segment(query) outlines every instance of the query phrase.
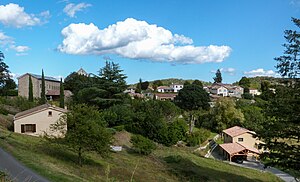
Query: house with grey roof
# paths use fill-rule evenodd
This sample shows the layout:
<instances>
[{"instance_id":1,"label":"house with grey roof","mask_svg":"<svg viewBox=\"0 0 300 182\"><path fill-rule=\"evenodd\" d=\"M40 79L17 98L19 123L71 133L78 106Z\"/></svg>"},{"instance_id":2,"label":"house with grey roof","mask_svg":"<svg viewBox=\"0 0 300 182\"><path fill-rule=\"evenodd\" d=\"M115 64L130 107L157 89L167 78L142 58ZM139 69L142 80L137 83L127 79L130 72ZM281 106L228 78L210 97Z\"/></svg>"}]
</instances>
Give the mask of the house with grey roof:
<instances>
[{"instance_id":1,"label":"house with grey roof","mask_svg":"<svg viewBox=\"0 0 300 182\"><path fill-rule=\"evenodd\" d=\"M31 76L32 83L33 89L33 97L35 98L39 98L41 97L42 83L42 76L40 75L28 73L27 73L19 77L18 78L18 95L23 97L28 98L29 96L29 77ZM48 99L51 99L52 95L49 95L50 93L59 92L60 88L60 81L53 77L45 76L45 87L46 97L47 95ZM49 93L48 95L46 94Z\"/></svg>"}]
</instances>

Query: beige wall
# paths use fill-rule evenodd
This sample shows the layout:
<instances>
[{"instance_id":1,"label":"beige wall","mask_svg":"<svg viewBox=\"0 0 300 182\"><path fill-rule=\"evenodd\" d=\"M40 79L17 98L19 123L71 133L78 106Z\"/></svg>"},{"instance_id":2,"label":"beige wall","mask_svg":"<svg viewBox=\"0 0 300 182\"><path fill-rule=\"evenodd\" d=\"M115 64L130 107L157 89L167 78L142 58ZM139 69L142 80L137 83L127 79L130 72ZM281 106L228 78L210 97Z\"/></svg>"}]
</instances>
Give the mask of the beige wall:
<instances>
[{"instance_id":1,"label":"beige wall","mask_svg":"<svg viewBox=\"0 0 300 182\"><path fill-rule=\"evenodd\" d=\"M223 133L224 137L224 143L232 143L233 141L232 142L232 137L228 135L225 133Z\"/></svg>"},{"instance_id":2,"label":"beige wall","mask_svg":"<svg viewBox=\"0 0 300 182\"><path fill-rule=\"evenodd\" d=\"M49 134L52 134L56 136L60 134L58 133L51 133L50 130L50 125L56 123L63 114L62 112L49 108L48 109L42 110L30 115L22 117L14 121L14 132L19 133L21 133L21 125L24 124L36 124L36 132L34 133L24 133L30 135L39 136L44 134L44 131ZM52 111L52 117L49 117L48 114L49 111Z\"/></svg>"},{"instance_id":3,"label":"beige wall","mask_svg":"<svg viewBox=\"0 0 300 182\"><path fill-rule=\"evenodd\" d=\"M21 96L28 98L29 94L29 74L25 74L25 75L19 78L18 81L18 95ZM41 92L41 85L42 81L32 76L31 76L33 87L33 97L36 98L40 98ZM46 94L48 90L60 90L60 83L59 81L55 82L56 81L51 81L45 80L45 88Z\"/></svg>"},{"instance_id":4,"label":"beige wall","mask_svg":"<svg viewBox=\"0 0 300 182\"><path fill-rule=\"evenodd\" d=\"M242 145L247 146L252 148L256 148L255 143L258 143L258 139L253 137L254 136L250 133L244 133L244 134L234 137L233 138L233 142L241 143ZM239 138L243 138L243 142L239 142L238 139Z\"/></svg>"}]
</instances>

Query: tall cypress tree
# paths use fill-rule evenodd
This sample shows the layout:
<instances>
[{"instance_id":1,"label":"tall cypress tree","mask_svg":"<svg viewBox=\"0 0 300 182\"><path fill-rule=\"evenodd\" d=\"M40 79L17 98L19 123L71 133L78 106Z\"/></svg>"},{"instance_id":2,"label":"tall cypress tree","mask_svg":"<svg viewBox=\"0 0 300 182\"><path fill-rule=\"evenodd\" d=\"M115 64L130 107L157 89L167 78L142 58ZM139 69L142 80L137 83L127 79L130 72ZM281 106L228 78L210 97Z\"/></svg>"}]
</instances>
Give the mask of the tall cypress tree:
<instances>
[{"instance_id":1,"label":"tall cypress tree","mask_svg":"<svg viewBox=\"0 0 300 182\"><path fill-rule=\"evenodd\" d=\"M44 72L42 68L42 82L41 86L42 84L41 93L41 104L45 104L47 102L46 98L45 87L45 81Z\"/></svg>"},{"instance_id":2,"label":"tall cypress tree","mask_svg":"<svg viewBox=\"0 0 300 182\"><path fill-rule=\"evenodd\" d=\"M65 103L64 102L64 88L62 80L62 79L61 77L60 84L60 105L58 105L62 108L64 108Z\"/></svg>"},{"instance_id":3,"label":"tall cypress tree","mask_svg":"<svg viewBox=\"0 0 300 182\"><path fill-rule=\"evenodd\" d=\"M33 87L31 75L29 75L29 93L28 100L31 102L33 102Z\"/></svg>"},{"instance_id":4,"label":"tall cypress tree","mask_svg":"<svg viewBox=\"0 0 300 182\"><path fill-rule=\"evenodd\" d=\"M222 75L220 70L219 68L216 72L216 76L212 79L214 79L214 83L222 83Z\"/></svg>"}]
</instances>

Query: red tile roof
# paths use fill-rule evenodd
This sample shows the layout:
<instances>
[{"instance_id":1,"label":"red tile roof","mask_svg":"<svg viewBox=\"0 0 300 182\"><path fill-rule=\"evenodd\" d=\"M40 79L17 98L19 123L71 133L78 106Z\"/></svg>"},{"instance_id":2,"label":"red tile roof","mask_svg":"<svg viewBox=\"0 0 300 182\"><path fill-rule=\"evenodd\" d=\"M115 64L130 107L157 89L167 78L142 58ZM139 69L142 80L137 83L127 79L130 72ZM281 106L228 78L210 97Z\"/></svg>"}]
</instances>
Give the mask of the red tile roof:
<instances>
[{"instance_id":1,"label":"red tile roof","mask_svg":"<svg viewBox=\"0 0 300 182\"><path fill-rule=\"evenodd\" d=\"M220 144L220 147L226 151L227 153L231 155L234 154L238 153L246 149L246 148L241 145L237 143L227 143L223 144Z\"/></svg>"},{"instance_id":2,"label":"red tile roof","mask_svg":"<svg viewBox=\"0 0 300 182\"><path fill-rule=\"evenodd\" d=\"M234 154L238 153L244 150L248 150L255 153L260 154L260 151L259 153L258 149L245 146L239 143L226 143L224 144L220 144L220 147L224 150L229 154L231 155Z\"/></svg>"},{"instance_id":3,"label":"red tile roof","mask_svg":"<svg viewBox=\"0 0 300 182\"><path fill-rule=\"evenodd\" d=\"M233 137L238 136L245 133L250 132L251 132L250 130L237 126L236 126L223 130L223 133L225 133L230 136Z\"/></svg>"}]
</instances>

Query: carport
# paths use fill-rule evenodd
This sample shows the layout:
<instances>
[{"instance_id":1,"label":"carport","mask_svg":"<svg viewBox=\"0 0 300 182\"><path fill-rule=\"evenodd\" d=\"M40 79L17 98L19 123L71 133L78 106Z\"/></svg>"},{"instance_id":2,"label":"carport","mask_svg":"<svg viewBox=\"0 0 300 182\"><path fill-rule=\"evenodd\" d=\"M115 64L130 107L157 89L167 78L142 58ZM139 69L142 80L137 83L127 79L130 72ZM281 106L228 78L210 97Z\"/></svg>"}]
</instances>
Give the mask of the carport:
<instances>
[{"instance_id":1,"label":"carport","mask_svg":"<svg viewBox=\"0 0 300 182\"><path fill-rule=\"evenodd\" d=\"M222 151L223 157L231 162L233 157L242 156L240 157L247 158L248 154L252 154L256 155L260 153L259 152L257 149L253 148L246 147L238 143L224 143L226 144L221 144L219 145Z\"/></svg>"}]
</instances>

